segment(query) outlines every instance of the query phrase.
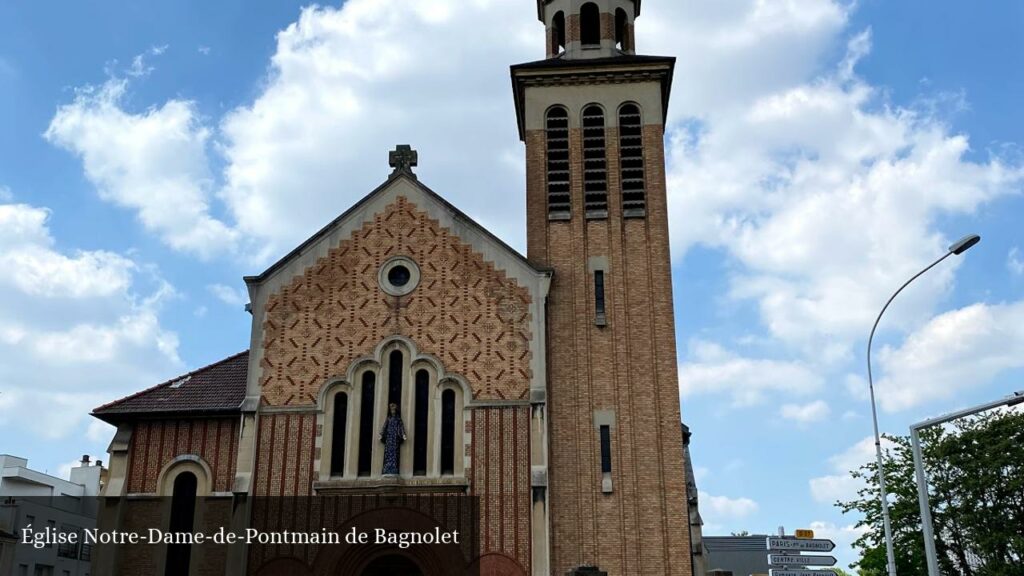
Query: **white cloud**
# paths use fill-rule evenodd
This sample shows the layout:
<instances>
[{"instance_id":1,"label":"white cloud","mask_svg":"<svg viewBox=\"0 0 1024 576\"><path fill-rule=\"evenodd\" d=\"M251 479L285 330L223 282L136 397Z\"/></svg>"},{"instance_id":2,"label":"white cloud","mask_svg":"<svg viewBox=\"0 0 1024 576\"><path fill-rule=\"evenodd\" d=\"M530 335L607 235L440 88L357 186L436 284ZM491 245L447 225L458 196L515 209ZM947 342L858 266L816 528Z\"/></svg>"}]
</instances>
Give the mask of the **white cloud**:
<instances>
[{"instance_id":1,"label":"white cloud","mask_svg":"<svg viewBox=\"0 0 1024 576\"><path fill-rule=\"evenodd\" d=\"M134 113L126 110L124 101L129 84L127 80L112 77L101 86L80 88L73 103L62 106L58 109L45 134L49 141L81 157L87 179L97 188L102 199L135 211L144 227L157 235L171 247L205 257L231 250L237 241L236 232L210 214L210 197L213 184L207 160L209 130L202 125L193 102L172 99L161 106Z\"/></svg>"},{"instance_id":2,"label":"white cloud","mask_svg":"<svg viewBox=\"0 0 1024 576\"><path fill-rule=\"evenodd\" d=\"M702 515L706 515L712 522L720 524L722 521L740 519L751 515L758 511L759 505L754 500L745 497L733 498L722 496L717 496L701 491L699 496Z\"/></svg>"},{"instance_id":3,"label":"white cloud","mask_svg":"<svg viewBox=\"0 0 1024 576\"><path fill-rule=\"evenodd\" d=\"M861 466L876 459L875 445L873 435L863 439L844 451L829 458L828 462L832 473L828 475L812 478L809 482L811 494L815 501L825 504L832 504L837 501L849 501L855 499L858 491L866 486L863 480L855 478L850 475L850 471L858 470ZM883 450L890 450L893 446L892 442L883 438L882 443Z\"/></svg>"},{"instance_id":4,"label":"white cloud","mask_svg":"<svg viewBox=\"0 0 1024 576\"><path fill-rule=\"evenodd\" d=\"M943 214L969 214L983 204L1015 192L1023 181L1021 167L993 157L980 163L968 159L969 141L965 135L953 134L934 110L899 107L885 101L884 94L854 75L855 63L867 55L871 38L866 32L851 39L846 58L829 74L805 77L780 87L765 86L731 107L710 108L701 123L670 132L669 179L671 221L681 223L672 231L674 255L681 256L695 243L722 248L739 263L732 278L731 296L756 303L764 326L779 343L797 348L820 363L835 365L849 361L853 345L862 338L886 298L903 281L945 251L949 239L934 222ZM953 259L917 282L906 300L887 317L887 325L906 329L927 316L952 284L957 261Z\"/></svg>"},{"instance_id":5,"label":"white cloud","mask_svg":"<svg viewBox=\"0 0 1024 576\"><path fill-rule=\"evenodd\" d=\"M882 408L889 412L907 409L932 401L953 398L959 392L984 386L997 375L1005 371L1024 368L1024 300L1012 303L991 305L976 304L939 315L908 336L899 348L885 347L879 352L878 361L884 375L877 383L877 394Z\"/></svg>"},{"instance_id":6,"label":"white cloud","mask_svg":"<svg viewBox=\"0 0 1024 576\"><path fill-rule=\"evenodd\" d=\"M8 271L0 280L0 375L0 428L11 426L43 438L64 438L79 430L92 408L136 389L141 383L156 382L181 368L177 336L159 324L160 304L173 294L173 289L159 279L141 275L150 270L119 254L82 250L66 253L57 249L47 224L48 210L24 204L0 204L0 267ZM148 293L141 285L155 279L157 287Z\"/></svg>"},{"instance_id":7,"label":"white cloud","mask_svg":"<svg viewBox=\"0 0 1024 576\"><path fill-rule=\"evenodd\" d=\"M831 414L831 410L828 404L822 400L819 400L804 404L785 404L780 407L780 415L783 419L800 424L807 424L824 420Z\"/></svg>"},{"instance_id":8,"label":"white cloud","mask_svg":"<svg viewBox=\"0 0 1024 576\"><path fill-rule=\"evenodd\" d=\"M240 307L249 302L249 298L247 292L241 289L234 288L223 284L215 284L207 286L207 289L217 298L226 304L236 307Z\"/></svg>"},{"instance_id":9,"label":"white cloud","mask_svg":"<svg viewBox=\"0 0 1024 576\"><path fill-rule=\"evenodd\" d=\"M1021 258L1018 247L1014 246L1009 252L1007 258L1007 268L1014 276L1024 276L1024 259Z\"/></svg>"},{"instance_id":10,"label":"white cloud","mask_svg":"<svg viewBox=\"0 0 1024 576\"><path fill-rule=\"evenodd\" d=\"M690 344L689 360L679 365L679 378L681 393L684 398L704 394L724 394L729 396L736 407L752 406L764 402L770 395L782 392L798 396L811 394L821 388L822 380L810 367L801 363L764 359L752 359L739 356L712 342L693 340Z\"/></svg>"},{"instance_id":11,"label":"white cloud","mask_svg":"<svg viewBox=\"0 0 1024 576\"><path fill-rule=\"evenodd\" d=\"M6 186L0 185L0 202L7 202L13 200L13 193L10 188Z\"/></svg>"},{"instance_id":12,"label":"white cloud","mask_svg":"<svg viewBox=\"0 0 1024 576\"><path fill-rule=\"evenodd\" d=\"M814 531L815 538L827 539L833 541L837 547L831 554L836 556L841 566L850 564L860 557L852 543L867 532L867 527L858 527L854 524L840 525L831 522L819 521L813 521L807 527Z\"/></svg>"}]
</instances>

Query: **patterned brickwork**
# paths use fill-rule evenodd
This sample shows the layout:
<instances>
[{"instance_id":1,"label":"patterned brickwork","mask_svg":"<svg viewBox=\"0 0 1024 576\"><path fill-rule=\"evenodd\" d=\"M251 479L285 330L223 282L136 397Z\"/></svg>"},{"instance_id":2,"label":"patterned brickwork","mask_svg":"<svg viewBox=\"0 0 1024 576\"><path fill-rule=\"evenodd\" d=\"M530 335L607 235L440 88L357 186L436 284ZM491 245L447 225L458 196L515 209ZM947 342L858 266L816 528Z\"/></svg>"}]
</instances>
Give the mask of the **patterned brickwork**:
<instances>
[{"instance_id":1,"label":"patterned brickwork","mask_svg":"<svg viewBox=\"0 0 1024 576\"><path fill-rule=\"evenodd\" d=\"M548 301L550 454L550 491L553 574L561 574L582 563L594 563L611 575L654 574L690 575L690 566L678 400L662 132L658 125L646 125L643 132L647 181L647 218L622 218L616 129L608 128L609 218L585 221L582 216L582 151L580 130L570 131L573 219L566 222L548 222L546 212L543 131L527 131L528 254L531 260L556 269ZM593 420L595 411L613 411L615 416L612 447L613 493L602 493L598 433ZM606 286L607 327L595 326L593 279L587 263L592 256L607 259ZM588 87L599 101L600 89ZM616 103L604 102L612 110Z\"/></svg>"},{"instance_id":2,"label":"patterned brickwork","mask_svg":"<svg viewBox=\"0 0 1024 576\"><path fill-rule=\"evenodd\" d=\"M270 405L313 405L319 388L331 377L342 376L354 360L368 354L385 336L402 335L412 339L421 351L437 356L451 370L467 378L477 399L518 399L527 397L531 373L529 292L405 198L401 197L282 289L268 298L263 330L262 387L263 401ZM387 296L378 285L378 269L390 256L410 256L421 269L420 286L406 297Z\"/></svg>"},{"instance_id":3,"label":"patterned brickwork","mask_svg":"<svg viewBox=\"0 0 1024 576\"><path fill-rule=\"evenodd\" d=\"M315 478L313 466L316 431L316 412L264 414L260 416L256 451L255 486L253 493L256 496L306 496L312 494L312 483Z\"/></svg>"},{"instance_id":4,"label":"patterned brickwork","mask_svg":"<svg viewBox=\"0 0 1024 576\"><path fill-rule=\"evenodd\" d=\"M482 552L487 553L497 552L514 559L529 573L530 559L530 484L529 435L530 413L528 407L508 408L479 408L474 410L472 422L474 443L471 448L473 466L467 474L471 482L471 494L481 497Z\"/></svg>"},{"instance_id":5,"label":"patterned brickwork","mask_svg":"<svg viewBox=\"0 0 1024 576\"><path fill-rule=\"evenodd\" d=\"M211 468L214 492L229 492L234 478L237 447L237 418L211 418L207 419L188 419L141 421L135 425L129 449L129 467L127 475L127 489L129 493L156 493L158 477L162 469L177 456L189 454L200 456Z\"/></svg>"}]
</instances>

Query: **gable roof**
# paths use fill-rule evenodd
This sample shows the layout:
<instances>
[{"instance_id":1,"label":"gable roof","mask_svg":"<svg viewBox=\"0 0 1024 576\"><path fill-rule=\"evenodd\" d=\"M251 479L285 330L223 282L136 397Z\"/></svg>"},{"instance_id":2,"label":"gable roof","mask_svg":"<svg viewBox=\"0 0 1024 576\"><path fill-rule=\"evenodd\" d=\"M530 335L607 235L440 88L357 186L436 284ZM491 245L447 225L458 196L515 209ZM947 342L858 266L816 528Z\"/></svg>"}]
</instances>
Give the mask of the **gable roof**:
<instances>
[{"instance_id":1,"label":"gable roof","mask_svg":"<svg viewBox=\"0 0 1024 576\"><path fill-rule=\"evenodd\" d=\"M345 221L359 212L377 196L387 190L399 180L404 180L452 213L454 218L466 224L501 248L535 274L542 275L551 275L551 268L540 267L530 262L527 258L491 232L425 185L410 171L395 170L386 181L361 199L340 215L260 274L243 278L247 284L259 284L303 254Z\"/></svg>"},{"instance_id":2,"label":"gable roof","mask_svg":"<svg viewBox=\"0 0 1024 576\"><path fill-rule=\"evenodd\" d=\"M248 367L248 350L129 396L93 409L92 416L112 424L128 419L158 415L170 415L197 414L206 415L238 412L245 396Z\"/></svg>"}]
</instances>

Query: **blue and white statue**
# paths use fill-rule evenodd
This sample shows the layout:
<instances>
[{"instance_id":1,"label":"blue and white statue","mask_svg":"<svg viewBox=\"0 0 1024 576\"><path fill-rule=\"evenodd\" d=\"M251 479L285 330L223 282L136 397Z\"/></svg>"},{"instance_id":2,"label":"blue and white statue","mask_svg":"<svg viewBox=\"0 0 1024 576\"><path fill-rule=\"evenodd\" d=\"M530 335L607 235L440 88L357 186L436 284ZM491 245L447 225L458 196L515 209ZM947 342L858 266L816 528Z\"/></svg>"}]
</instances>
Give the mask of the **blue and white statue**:
<instances>
[{"instance_id":1,"label":"blue and white statue","mask_svg":"<svg viewBox=\"0 0 1024 576\"><path fill-rule=\"evenodd\" d=\"M380 440L385 446L384 450L383 473L384 476L392 475L397 476L399 473L399 451L401 443L406 440L406 436L403 423L396 402L389 404L389 412L380 434Z\"/></svg>"}]
</instances>

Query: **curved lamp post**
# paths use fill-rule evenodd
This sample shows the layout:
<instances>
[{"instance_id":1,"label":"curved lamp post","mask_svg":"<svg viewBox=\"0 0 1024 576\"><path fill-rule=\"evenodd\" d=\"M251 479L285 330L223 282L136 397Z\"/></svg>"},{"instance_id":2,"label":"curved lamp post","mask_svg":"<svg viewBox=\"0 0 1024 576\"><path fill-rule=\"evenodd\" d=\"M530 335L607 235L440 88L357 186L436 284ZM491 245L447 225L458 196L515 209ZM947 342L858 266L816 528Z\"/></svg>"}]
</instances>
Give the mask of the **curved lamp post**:
<instances>
[{"instance_id":1,"label":"curved lamp post","mask_svg":"<svg viewBox=\"0 0 1024 576\"><path fill-rule=\"evenodd\" d=\"M886 544L888 576L897 576L885 479L876 405L873 381L871 358L871 350L874 334L883 315L893 301L907 286L951 255L960 255L981 241L980 236L972 234L964 237L949 247L948 251L934 262L919 272L902 285L890 298L882 309L877 318L870 333L867 351L867 362L876 452L878 480L880 489L880 500Z\"/></svg>"}]
</instances>

